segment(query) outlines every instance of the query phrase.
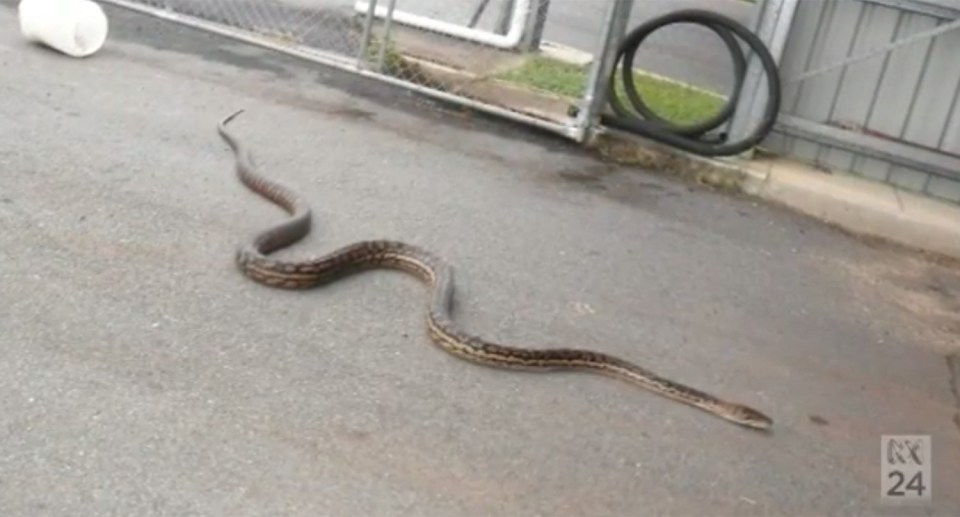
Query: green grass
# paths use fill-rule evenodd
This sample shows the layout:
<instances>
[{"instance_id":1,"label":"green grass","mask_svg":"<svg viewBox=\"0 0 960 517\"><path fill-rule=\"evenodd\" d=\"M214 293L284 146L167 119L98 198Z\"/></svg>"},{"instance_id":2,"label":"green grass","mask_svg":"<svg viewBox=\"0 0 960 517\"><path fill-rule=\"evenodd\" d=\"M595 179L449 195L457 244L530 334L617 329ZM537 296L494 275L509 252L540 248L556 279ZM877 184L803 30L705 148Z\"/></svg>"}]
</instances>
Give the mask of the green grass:
<instances>
[{"instance_id":1,"label":"green grass","mask_svg":"<svg viewBox=\"0 0 960 517\"><path fill-rule=\"evenodd\" d=\"M688 124L709 118L722 109L726 101L725 97L702 90L639 73L634 71L635 82L639 94L647 106L662 117L679 124ZM517 68L509 70L498 75L499 79L572 98L578 98L584 93L588 68L549 58L537 56L529 59ZM629 102L623 92L622 87L618 82L616 90L623 106L629 106Z\"/></svg>"}]
</instances>

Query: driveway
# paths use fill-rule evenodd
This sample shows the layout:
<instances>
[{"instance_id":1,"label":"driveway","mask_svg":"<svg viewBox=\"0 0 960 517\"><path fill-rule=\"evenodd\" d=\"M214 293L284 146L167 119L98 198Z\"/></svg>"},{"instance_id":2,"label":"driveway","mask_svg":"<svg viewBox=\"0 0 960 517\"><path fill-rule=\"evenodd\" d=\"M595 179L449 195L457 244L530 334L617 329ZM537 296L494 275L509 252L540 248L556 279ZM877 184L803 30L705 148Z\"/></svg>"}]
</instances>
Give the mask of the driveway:
<instances>
[{"instance_id":1,"label":"driveway","mask_svg":"<svg viewBox=\"0 0 960 517\"><path fill-rule=\"evenodd\" d=\"M2 0L0 21L0 510L6 516L529 515L960 515L960 424L957 391L959 268L842 234L814 221L740 197L718 194L645 171L600 162L563 141L241 44L110 8L110 44L90 59L74 60L20 41L13 1ZM413 241L445 257L457 269L457 320L471 332L516 345L587 347L622 356L695 387L757 407L775 418L773 433L759 434L607 377L563 373L539 375L479 368L436 349L424 334L424 286L401 274L374 271L304 293L271 289L244 279L232 264L235 245L285 215L237 183L230 153L214 131L217 120L241 107L248 111L233 123L267 173L300 192L314 206L314 233L283 256L304 257L359 239L383 237ZM879 501L881 434L930 434L934 454L933 501L925 507L890 508Z\"/></svg>"}]
</instances>

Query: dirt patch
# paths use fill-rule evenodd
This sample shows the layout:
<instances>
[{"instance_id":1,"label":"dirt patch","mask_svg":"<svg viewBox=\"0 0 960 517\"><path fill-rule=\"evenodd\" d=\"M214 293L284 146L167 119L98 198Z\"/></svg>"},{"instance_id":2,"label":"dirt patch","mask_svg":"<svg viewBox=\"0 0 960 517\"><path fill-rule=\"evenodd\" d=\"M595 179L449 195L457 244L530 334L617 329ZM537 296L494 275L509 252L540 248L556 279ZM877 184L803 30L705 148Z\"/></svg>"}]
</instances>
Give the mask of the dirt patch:
<instances>
[{"instance_id":1,"label":"dirt patch","mask_svg":"<svg viewBox=\"0 0 960 517\"><path fill-rule=\"evenodd\" d=\"M588 148L593 149L602 159L625 166L636 166L650 171L668 173L676 177L680 177L717 190L730 193L739 193L745 174L737 168L719 165L711 161L676 151L662 144L651 142L617 132L611 131L598 136L588 143Z\"/></svg>"}]
</instances>

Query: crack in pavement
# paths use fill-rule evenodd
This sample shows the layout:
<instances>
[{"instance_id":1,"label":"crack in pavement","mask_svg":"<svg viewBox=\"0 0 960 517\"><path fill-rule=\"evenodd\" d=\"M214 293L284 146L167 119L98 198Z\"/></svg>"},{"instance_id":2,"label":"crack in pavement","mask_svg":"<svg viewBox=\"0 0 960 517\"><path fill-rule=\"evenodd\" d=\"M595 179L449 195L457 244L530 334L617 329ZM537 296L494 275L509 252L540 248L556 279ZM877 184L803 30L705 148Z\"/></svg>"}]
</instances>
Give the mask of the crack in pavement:
<instances>
[{"instance_id":1,"label":"crack in pavement","mask_svg":"<svg viewBox=\"0 0 960 517\"><path fill-rule=\"evenodd\" d=\"M955 399L956 411L953 420L959 431L960 431L960 354L953 353L947 356L946 359L947 366L950 374L949 383L952 392Z\"/></svg>"}]
</instances>

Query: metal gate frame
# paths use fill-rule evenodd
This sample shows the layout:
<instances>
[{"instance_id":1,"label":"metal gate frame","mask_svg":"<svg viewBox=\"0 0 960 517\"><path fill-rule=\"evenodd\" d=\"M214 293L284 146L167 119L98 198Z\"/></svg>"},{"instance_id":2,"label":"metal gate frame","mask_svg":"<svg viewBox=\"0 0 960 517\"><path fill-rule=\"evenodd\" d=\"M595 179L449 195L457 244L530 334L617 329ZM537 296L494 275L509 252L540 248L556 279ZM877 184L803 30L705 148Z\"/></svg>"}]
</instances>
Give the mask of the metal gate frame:
<instances>
[{"instance_id":1,"label":"metal gate frame","mask_svg":"<svg viewBox=\"0 0 960 517\"><path fill-rule=\"evenodd\" d=\"M363 33L359 52L353 56L323 50L291 41L281 41L244 29L132 0L100 0L104 3L185 26L198 29L309 61L410 90L437 99L459 105L546 130L577 142L585 142L596 125L597 115L603 107L605 86L604 78L609 74L611 55L624 30L632 0L608 0L604 26L598 36L595 54L605 58L594 60L588 75L585 91L579 102L577 114L562 122L551 121L500 106L433 88L386 74L381 71L383 51L375 61L365 57L374 36L373 26L378 3L382 11L385 2L387 8L379 18L383 26L382 39L389 41L396 0L369 0L363 20ZM526 24L533 28L537 24Z\"/></svg>"},{"instance_id":2,"label":"metal gate frame","mask_svg":"<svg viewBox=\"0 0 960 517\"><path fill-rule=\"evenodd\" d=\"M582 93L568 112L555 118L546 118L431 86L428 82L411 80L386 73L384 67L384 50L392 40L394 28L399 23L395 18L397 0L366 0L366 13L355 12L357 1L351 2L350 34L352 39L358 36L355 21L359 16L362 27L358 50L347 52L332 52L295 40L279 40L243 20L223 18L222 13L230 10L235 15L244 9L259 10L286 9L293 4L252 1L244 5L232 0L100 0L105 3L182 25L192 27L399 87L440 100L463 106L557 134L579 143L588 142L596 135L611 130L602 123L602 115L608 106L607 94L612 73L617 65L618 49L626 33L634 0L606 0L603 20L598 29L592 59L581 89ZM749 76L727 129L734 140L749 132L759 120L765 104L763 70L755 58L749 57ZM761 19L758 23L762 43L769 45L772 40L782 46L783 30L770 30L761 21L770 20L770 13L788 12L783 6L799 0L758 0L761 4ZM517 3L531 9L524 24L527 30L539 30L544 22L538 17L545 12L543 3L550 0L529 0ZM212 7L223 12L210 16L215 21L187 13ZM168 6L179 3L180 12ZM372 49L376 37L380 49ZM379 24L379 34L374 30L375 22ZM512 11L513 17L519 18L517 11ZM783 27L782 19L776 27Z\"/></svg>"}]
</instances>

